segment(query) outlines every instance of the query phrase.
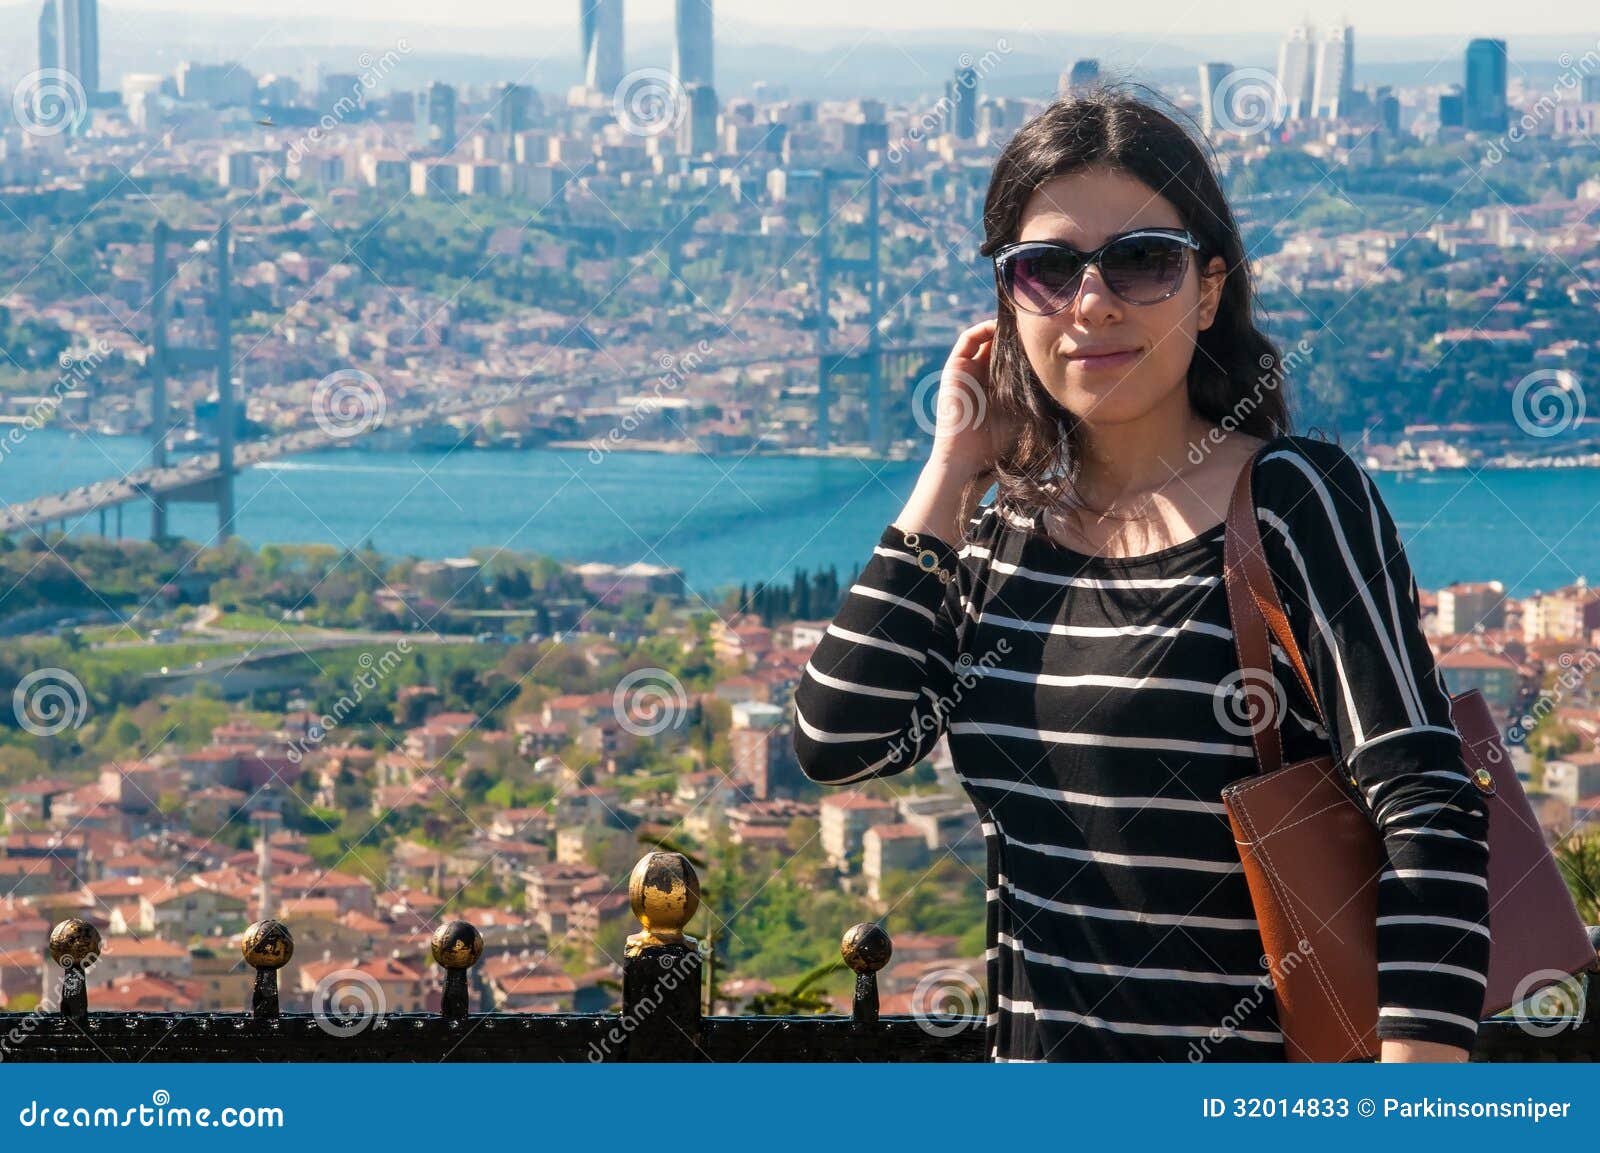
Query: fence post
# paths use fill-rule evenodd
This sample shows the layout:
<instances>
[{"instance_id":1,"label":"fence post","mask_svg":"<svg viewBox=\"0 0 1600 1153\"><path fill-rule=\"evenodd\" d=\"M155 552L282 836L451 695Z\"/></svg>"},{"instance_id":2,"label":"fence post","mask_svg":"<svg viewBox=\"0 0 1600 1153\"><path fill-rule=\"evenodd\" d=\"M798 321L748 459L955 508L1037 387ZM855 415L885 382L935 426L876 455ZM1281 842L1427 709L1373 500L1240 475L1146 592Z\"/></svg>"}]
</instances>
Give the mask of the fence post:
<instances>
[{"instance_id":1,"label":"fence post","mask_svg":"<svg viewBox=\"0 0 1600 1153\"><path fill-rule=\"evenodd\" d=\"M277 971L286 965L293 955L294 943L289 929L282 922L272 919L264 919L253 923L247 928L241 941L241 951L244 961L255 969L255 982L251 1000L251 1011L255 1020L274 1020L280 1018L280 993Z\"/></svg>"},{"instance_id":2,"label":"fence post","mask_svg":"<svg viewBox=\"0 0 1600 1153\"><path fill-rule=\"evenodd\" d=\"M99 957L102 945L100 933L93 925L83 919L71 918L54 925L49 940L49 952L54 961L64 969L59 1010L61 1015L86 1029L89 1021L86 971Z\"/></svg>"},{"instance_id":3,"label":"fence post","mask_svg":"<svg viewBox=\"0 0 1600 1153\"><path fill-rule=\"evenodd\" d=\"M697 940L682 931L699 907L699 880L690 862L680 853L655 851L640 859L629 878L630 907L644 928L627 938L624 963L622 1028L625 1035L624 1059L631 1061L693 1061L701 1059L701 960Z\"/></svg>"},{"instance_id":4,"label":"fence post","mask_svg":"<svg viewBox=\"0 0 1600 1153\"><path fill-rule=\"evenodd\" d=\"M470 1006L468 972L481 956L484 942L480 932L470 922L454 920L439 926L432 936L430 947L433 960L447 971L441 998L441 1013L445 1018L456 1021L464 1020L468 1015Z\"/></svg>"},{"instance_id":5,"label":"fence post","mask_svg":"<svg viewBox=\"0 0 1600 1153\"><path fill-rule=\"evenodd\" d=\"M856 974L852 1006L853 1029L857 1032L865 1032L876 1026L879 1016L879 996L876 973L886 965L892 954L892 942L887 932L877 923L856 923L848 929L841 940L841 954L845 962Z\"/></svg>"}]
</instances>

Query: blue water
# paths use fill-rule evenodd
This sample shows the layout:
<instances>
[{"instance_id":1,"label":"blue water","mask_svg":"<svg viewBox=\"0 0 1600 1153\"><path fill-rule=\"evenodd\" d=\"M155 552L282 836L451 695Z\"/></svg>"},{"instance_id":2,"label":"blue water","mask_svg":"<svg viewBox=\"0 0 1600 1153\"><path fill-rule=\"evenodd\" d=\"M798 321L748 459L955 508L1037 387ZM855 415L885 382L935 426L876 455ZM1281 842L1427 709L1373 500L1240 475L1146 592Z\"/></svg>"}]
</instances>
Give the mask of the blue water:
<instances>
[{"instance_id":1,"label":"blue water","mask_svg":"<svg viewBox=\"0 0 1600 1153\"><path fill-rule=\"evenodd\" d=\"M913 487L920 463L833 459L613 453L597 463L580 450L531 450L523 452L383 453L347 449L288 458L244 471L236 480L237 533L251 544L309 542L356 546L368 538L382 552L438 558L488 548L619 563L641 561L678 566L698 591L793 576L794 568L836 565L842 578L867 558L882 527L894 517ZM1405 540L1420 584L1432 588L1458 580L1501 579L1518 596L1600 573L1600 469L1375 476ZM30 434L0 460L0 500L17 501L104 479L148 463L142 438L78 437L48 429ZM210 505L173 505L169 517L172 531L203 542L212 539L217 523ZM148 510L132 504L123 510L125 535L148 535ZM74 531L98 531L98 516L89 516Z\"/></svg>"}]
</instances>

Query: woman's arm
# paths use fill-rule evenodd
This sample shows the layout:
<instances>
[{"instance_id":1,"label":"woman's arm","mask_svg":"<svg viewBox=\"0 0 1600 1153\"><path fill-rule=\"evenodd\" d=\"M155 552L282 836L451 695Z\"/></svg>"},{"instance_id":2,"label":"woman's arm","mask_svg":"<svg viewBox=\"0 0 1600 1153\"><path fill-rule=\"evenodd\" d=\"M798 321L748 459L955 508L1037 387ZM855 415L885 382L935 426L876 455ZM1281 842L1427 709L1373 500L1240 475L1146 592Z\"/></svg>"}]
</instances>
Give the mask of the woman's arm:
<instances>
[{"instance_id":1,"label":"woman's arm","mask_svg":"<svg viewBox=\"0 0 1600 1153\"><path fill-rule=\"evenodd\" d=\"M1487 806L1468 775L1445 688L1421 628L1418 592L1398 532L1374 485L1352 458L1336 445L1298 437L1259 458L1254 479L1264 549L1308 666L1335 753L1355 777L1362 797L1382 835L1387 856L1378 879L1377 940L1380 1017L1377 1028L1384 1060L1462 1060L1474 1043L1486 985L1490 938L1487 875Z\"/></svg>"}]
</instances>

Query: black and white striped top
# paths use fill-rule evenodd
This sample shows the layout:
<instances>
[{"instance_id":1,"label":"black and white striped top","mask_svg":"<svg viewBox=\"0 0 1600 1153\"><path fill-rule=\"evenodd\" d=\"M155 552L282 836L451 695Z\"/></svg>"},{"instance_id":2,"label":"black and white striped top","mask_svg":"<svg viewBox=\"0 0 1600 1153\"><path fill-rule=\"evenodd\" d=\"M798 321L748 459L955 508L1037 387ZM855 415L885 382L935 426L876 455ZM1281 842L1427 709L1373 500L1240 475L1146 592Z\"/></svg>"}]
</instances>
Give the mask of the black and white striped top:
<instances>
[{"instance_id":1,"label":"black and white striped top","mask_svg":"<svg viewBox=\"0 0 1600 1153\"><path fill-rule=\"evenodd\" d=\"M1094 558L1059 545L1035 523L984 505L959 549L923 534L956 578L946 585L916 566L899 530L889 525L807 665L796 691L795 749L806 776L832 786L891 776L918 763L946 732L955 770L978 810L987 851L987 1051L998 1060L1283 1060L1284 1052L1257 924L1220 793L1225 784L1257 770L1248 729L1230 706L1237 666L1222 578L1223 529L1138 558ZM1389 850L1378 905L1380 1036L1473 1045L1488 969L1487 809L1466 774L1443 683L1420 628L1417 589L1394 525L1368 475L1337 445L1298 436L1278 438L1256 461L1253 490L1267 558L1341 753L1353 770ZM1285 688L1284 763L1327 750L1329 741L1281 650L1274 645L1274 673Z\"/></svg>"}]
</instances>

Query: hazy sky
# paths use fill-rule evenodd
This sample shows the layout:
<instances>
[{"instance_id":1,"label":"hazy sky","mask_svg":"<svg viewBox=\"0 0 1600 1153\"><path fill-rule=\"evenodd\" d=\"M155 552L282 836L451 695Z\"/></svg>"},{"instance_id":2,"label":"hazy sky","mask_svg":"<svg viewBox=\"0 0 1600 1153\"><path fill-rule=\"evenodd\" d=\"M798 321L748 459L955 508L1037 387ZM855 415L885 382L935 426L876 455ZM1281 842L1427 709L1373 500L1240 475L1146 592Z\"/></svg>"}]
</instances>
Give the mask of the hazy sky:
<instances>
[{"instance_id":1,"label":"hazy sky","mask_svg":"<svg viewBox=\"0 0 1600 1153\"><path fill-rule=\"evenodd\" d=\"M1139 0L1135 3L1099 5L1048 0L810 0L792 7L766 0L714 0L719 19L771 25L785 23L826 24L881 28L993 28L1009 23L1025 23L1042 30L1158 34L1174 31L1280 30L1305 14L1319 24L1345 19L1369 35L1465 31L1475 34L1511 37L1518 33L1566 33L1600 24L1586 0L1531 0L1513 5L1503 0L1341 0L1336 4L1297 5L1276 0ZM459 0L448 5L448 21L458 25L545 25L577 23L579 0ZM102 7L220 12L241 11L286 16L325 16L331 11L326 0L113 0ZM337 13L347 19L439 21L442 11L439 0L338 0ZM663 22L671 19L673 0L625 0L628 21Z\"/></svg>"}]
</instances>

